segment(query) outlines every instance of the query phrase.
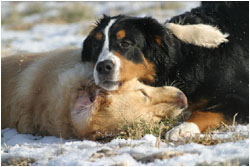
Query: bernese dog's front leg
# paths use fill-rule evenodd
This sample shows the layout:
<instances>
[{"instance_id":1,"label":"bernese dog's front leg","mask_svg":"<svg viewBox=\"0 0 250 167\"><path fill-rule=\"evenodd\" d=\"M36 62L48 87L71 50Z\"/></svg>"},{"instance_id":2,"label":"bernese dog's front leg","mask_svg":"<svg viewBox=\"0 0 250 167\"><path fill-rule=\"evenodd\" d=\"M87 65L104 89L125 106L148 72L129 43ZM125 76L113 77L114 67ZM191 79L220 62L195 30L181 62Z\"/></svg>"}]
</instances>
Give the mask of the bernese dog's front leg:
<instances>
[{"instance_id":1,"label":"bernese dog's front leg","mask_svg":"<svg viewBox=\"0 0 250 167\"><path fill-rule=\"evenodd\" d=\"M204 132L210 128L214 128L220 126L221 123L226 121L225 120L223 115L224 114L211 112L193 111L189 119L185 122L174 128L168 132L167 131L166 138L167 139L174 141L196 136L195 135L195 134Z\"/></svg>"}]
</instances>

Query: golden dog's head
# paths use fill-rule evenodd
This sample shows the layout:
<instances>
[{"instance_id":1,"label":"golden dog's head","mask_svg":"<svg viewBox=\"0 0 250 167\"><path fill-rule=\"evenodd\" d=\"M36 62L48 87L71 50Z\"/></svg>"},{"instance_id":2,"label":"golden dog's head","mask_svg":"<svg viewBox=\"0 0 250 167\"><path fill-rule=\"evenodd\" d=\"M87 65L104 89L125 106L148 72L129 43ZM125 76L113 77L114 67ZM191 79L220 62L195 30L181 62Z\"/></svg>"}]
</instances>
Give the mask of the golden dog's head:
<instances>
[{"instance_id":1,"label":"golden dog's head","mask_svg":"<svg viewBox=\"0 0 250 167\"><path fill-rule=\"evenodd\" d=\"M93 86L85 91L80 91L73 110L71 113L72 121L74 128L78 137L88 137L93 138L97 134L104 135L107 133L117 132L123 125L142 120L149 121L159 121L167 117L169 118L173 118L180 114L187 106L187 98L179 89L170 86L156 87L147 86L135 79L122 84L119 90L115 91L110 91L108 92Z\"/></svg>"}]
</instances>

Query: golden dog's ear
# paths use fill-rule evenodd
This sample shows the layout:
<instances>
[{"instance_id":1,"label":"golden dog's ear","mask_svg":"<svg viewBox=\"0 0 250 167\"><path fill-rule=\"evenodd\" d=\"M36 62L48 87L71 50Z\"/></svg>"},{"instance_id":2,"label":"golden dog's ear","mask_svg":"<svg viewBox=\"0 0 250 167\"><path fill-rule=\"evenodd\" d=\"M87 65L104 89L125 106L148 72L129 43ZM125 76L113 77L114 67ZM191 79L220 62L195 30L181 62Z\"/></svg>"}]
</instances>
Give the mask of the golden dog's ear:
<instances>
[{"instance_id":1,"label":"golden dog's ear","mask_svg":"<svg viewBox=\"0 0 250 167\"><path fill-rule=\"evenodd\" d=\"M218 47L221 43L225 43L228 42L227 36L228 38L229 34L227 33L223 34L217 27L214 27L210 25L200 24L187 25L183 25L171 23L167 23L166 26L178 39L186 43L192 44L198 46L200 46L208 48L214 48Z\"/></svg>"}]
</instances>

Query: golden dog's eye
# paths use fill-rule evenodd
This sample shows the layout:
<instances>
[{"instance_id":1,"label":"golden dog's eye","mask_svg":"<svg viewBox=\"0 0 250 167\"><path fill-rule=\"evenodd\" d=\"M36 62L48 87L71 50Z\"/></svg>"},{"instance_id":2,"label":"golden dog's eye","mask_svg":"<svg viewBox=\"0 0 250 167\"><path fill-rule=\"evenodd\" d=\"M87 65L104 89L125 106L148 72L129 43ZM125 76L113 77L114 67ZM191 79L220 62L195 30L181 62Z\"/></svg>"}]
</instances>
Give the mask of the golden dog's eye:
<instances>
[{"instance_id":1,"label":"golden dog's eye","mask_svg":"<svg viewBox=\"0 0 250 167\"><path fill-rule=\"evenodd\" d=\"M148 94L142 89L139 89L139 90L142 94L144 96L148 98L150 98Z\"/></svg>"},{"instance_id":2,"label":"golden dog's eye","mask_svg":"<svg viewBox=\"0 0 250 167\"><path fill-rule=\"evenodd\" d=\"M147 94L145 90L141 89L139 89L139 91L143 97L144 102L150 102L151 100L150 96Z\"/></svg>"}]
</instances>

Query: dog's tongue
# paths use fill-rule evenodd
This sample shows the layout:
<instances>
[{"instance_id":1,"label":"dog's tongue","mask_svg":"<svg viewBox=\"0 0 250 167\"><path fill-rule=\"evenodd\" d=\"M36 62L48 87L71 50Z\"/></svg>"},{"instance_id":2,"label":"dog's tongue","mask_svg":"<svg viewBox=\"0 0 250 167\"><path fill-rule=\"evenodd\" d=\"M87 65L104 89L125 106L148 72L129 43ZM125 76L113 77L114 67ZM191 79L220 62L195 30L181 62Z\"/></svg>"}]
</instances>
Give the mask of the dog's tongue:
<instances>
[{"instance_id":1,"label":"dog's tongue","mask_svg":"<svg viewBox=\"0 0 250 167\"><path fill-rule=\"evenodd\" d=\"M80 93L80 95L75 104L74 110L81 110L87 108L89 108L89 105L92 103L89 95L88 92L84 91Z\"/></svg>"}]
</instances>

